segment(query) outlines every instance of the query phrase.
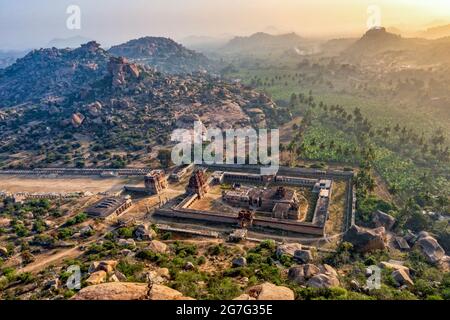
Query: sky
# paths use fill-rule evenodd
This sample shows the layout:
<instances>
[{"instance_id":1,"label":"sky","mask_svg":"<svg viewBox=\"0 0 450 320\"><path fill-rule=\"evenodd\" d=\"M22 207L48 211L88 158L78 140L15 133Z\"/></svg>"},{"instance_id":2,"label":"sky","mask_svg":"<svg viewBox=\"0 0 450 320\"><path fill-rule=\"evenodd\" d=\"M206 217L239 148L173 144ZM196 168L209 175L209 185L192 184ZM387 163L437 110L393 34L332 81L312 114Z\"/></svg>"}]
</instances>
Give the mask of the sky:
<instances>
[{"instance_id":1,"label":"sky","mask_svg":"<svg viewBox=\"0 0 450 320\"><path fill-rule=\"evenodd\" d=\"M379 8L381 24L387 27L394 26L405 29L423 29L433 24L450 23L450 0L94 0L0 0L0 49L25 49L46 46L51 39L81 36L96 40L107 47L139 36L164 36L179 40L191 36L231 37L237 35L247 35L260 31L285 32L295 32L306 37L340 37L361 35L367 28L369 6L375 5ZM70 5L76 5L81 9L80 29L67 29L67 20L70 15L66 11Z\"/></svg>"}]
</instances>

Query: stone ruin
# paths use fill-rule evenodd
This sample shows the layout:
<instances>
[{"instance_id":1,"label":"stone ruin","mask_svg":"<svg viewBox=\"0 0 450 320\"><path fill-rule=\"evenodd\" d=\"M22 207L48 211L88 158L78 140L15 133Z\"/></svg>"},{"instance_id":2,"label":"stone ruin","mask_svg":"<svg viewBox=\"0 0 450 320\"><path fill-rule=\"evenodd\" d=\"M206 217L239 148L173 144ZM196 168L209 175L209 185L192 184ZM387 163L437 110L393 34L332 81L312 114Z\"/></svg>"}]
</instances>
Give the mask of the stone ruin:
<instances>
[{"instance_id":1,"label":"stone ruin","mask_svg":"<svg viewBox=\"0 0 450 320\"><path fill-rule=\"evenodd\" d=\"M239 222L242 229L246 229L252 226L255 214L253 211L249 210L241 210L238 215Z\"/></svg>"},{"instance_id":2,"label":"stone ruin","mask_svg":"<svg viewBox=\"0 0 450 320\"><path fill-rule=\"evenodd\" d=\"M163 190L167 189L168 185L167 179L163 170L155 170L146 175L144 179L145 189L148 194L158 194L162 193Z\"/></svg>"}]
</instances>

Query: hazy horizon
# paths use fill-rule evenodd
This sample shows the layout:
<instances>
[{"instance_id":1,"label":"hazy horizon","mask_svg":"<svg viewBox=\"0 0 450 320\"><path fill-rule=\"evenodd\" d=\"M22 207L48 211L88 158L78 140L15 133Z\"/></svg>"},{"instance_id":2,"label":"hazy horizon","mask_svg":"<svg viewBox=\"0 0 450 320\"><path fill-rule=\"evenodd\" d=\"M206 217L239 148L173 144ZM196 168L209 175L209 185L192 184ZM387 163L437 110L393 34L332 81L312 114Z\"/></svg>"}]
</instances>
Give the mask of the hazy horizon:
<instances>
[{"instance_id":1,"label":"hazy horizon","mask_svg":"<svg viewBox=\"0 0 450 320\"><path fill-rule=\"evenodd\" d=\"M131 0L127 1L109 0L90 1L86 0L64 0L56 1L48 0L34 1L30 0L14 1L0 0L0 50L18 50L45 46L53 39L80 36L96 40L106 47L134 38L150 35L169 37L179 41L189 36L226 37L249 35L258 31L276 33L295 32L301 36L331 38L361 35L367 29L368 9L369 5L378 5L381 11L381 24L385 27L396 27L406 31L425 29L429 26L450 23L450 2L443 0L342 0L338 3L332 0L317 0L313 3L300 0L217 0L213 1L199 0L182 1L178 0ZM69 30L66 26L66 21L69 16L66 12L68 5L78 5L81 10L81 30Z\"/></svg>"}]
</instances>

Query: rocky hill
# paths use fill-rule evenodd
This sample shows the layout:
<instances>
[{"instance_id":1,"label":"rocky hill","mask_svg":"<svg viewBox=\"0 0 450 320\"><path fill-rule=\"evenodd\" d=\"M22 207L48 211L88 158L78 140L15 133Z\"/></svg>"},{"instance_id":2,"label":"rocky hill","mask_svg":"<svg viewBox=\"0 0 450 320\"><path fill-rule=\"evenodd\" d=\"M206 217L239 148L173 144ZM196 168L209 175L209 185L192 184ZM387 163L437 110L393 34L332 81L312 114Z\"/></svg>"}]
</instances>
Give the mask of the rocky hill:
<instances>
[{"instance_id":1,"label":"rocky hill","mask_svg":"<svg viewBox=\"0 0 450 320\"><path fill-rule=\"evenodd\" d=\"M160 71L172 74L177 74L199 72L214 71L214 67L207 57L200 53L186 48L180 44L170 39L161 37L146 37L137 39L112 47L109 51L112 55L125 57L135 62L150 66Z\"/></svg>"},{"instance_id":2,"label":"rocky hill","mask_svg":"<svg viewBox=\"0 0 450 320\"><path fill-rule=\"evenodd\" d=\"M344 53L345 55L358 56L373 56L381 52L391 50L398 50L407 49L410 44L407 40L398 35L391 33L387 32L385 28L374 28L369 30L357 41L347 49Z\"/></svg>"},{"instance_id":3,"label":"rocky hill","mask_svg":"<svg viewBox=\"0 0 450 320\"><path fill-rule=\"evenodd\" d=\"M108 53L100 47L99 43L93 42L89 42L74 50L68 49L58 49L54 48L35 50L18 60L12 65L5 69L0 71L0 107L11 106L31 101L37 102L44 98L53 99L57 99L70 93L84 89L88 89L92 82L105 75L107 63L109 59Z\"/></svg>"},{"instance_id":4,"label":"rocky hill","mask_svg":"<svg viewBox=\"0 0 450 320\"><path fill-rule=\"evenodd\" d=\"M262 32L259 32L247 37L236 37L229 41L226 46L220 49L220 54L247 54L256 55L277 52L282 53L293 49L302 50L307 50L309 41L294 33L291 33L279 35L273 35Z\"/></svg>"},{"instance_id":5,"label":"rocky hill","mask_svg":"<svg viewBox=\"0 0 450 320\"><path fill-rule=\"evenodd\" d=\"M176 76L158 72L151 68L133 63L122 57L114 57L93 42L74 50L45 49L33 52L4 71L0 78L0 96L6 107L0 114L0 154L5 153L6 157L25 151L35 155L37 150L45 148L47 157L46 162L63 164L62 158L73 151L67 146L78 142L80 134L88 144L86 154L82 156L83 161L94 161L99 150L134 151L145 151L150 147L170 143L169 135L174 129L192 127L194 120L200 120L207 126L223 128L267 125L266 121L276 119L277 108L270 98L239 84L229 83L206 74ZM48 159L49 152L58 156ZM34 159L33 163L39 163L39 159Z\"/></svg>"}]
</instances>

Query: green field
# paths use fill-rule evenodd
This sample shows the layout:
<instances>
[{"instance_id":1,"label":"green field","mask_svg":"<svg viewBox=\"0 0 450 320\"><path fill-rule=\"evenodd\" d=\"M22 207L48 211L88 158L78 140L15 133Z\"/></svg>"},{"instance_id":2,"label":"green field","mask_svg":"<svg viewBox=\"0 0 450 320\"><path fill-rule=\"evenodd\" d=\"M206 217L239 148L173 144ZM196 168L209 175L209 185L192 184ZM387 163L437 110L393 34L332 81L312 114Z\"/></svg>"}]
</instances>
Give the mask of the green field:
<instances>
[{"instance_id":1,"label":"green field","mask_svg":"<svg viewBox=\"0 0 450 320\"><path fill-rule=\"evenodd\" d=\"M247 84L252 84L252 80L256 78L262 80L262 85L257 85L257 88L270 94L275 101L280 100L289 101L290 97L292 93L302 93L306 95L311 91L316 100L330 105L335 104L342 106L350 111L357 107L359 107L364 115L376 122L393 125L398 124L408 126L419 132L430 133L437 127L443 128L447 138L450 138L450 120L447 114L443 116L442 112L425 107L427 106L419 107L404 103L400 105L391 104L372 98L365 97L360 93L337 92L327 87L323 84L316 85L305 83L300 84L291 78L300 73L294 65L278 67L274 66L255 68L243 68L236 72L227 74L227 77L240 80ZM275 77L281 77L272 84L271 79ZM268 85L263 84L268 81Z\"/></svg>"},{"instance_id":2,"label":"green field","mask_svg":"<svg viewBox=\"0 0 450 320\"><path fill-rule=\"evenodd\" d=\"M443 129L443 135L448 139L450 135L450 126L446 117L439 116L438 112L430 112L417 107L405 105L393 106L373 98L364 98L358 90L354 95L329 88L323 83L311 84L315 81L308 78L308 74L303 74L299 76L300 72L294 65L272 65L268 63L259 67L251 66L242 68L226 75L230 78L237 79L271 95L274 101L289 106L292 94L308 96L312 95L315 105L322 103L329 106L339 105L350 115L356 106L361 110L361 114L370 121L374 128L380 130L387 126L399 126L419 136L423 134L429 140L434 131L439 127ZM431 190L436 195L450 196L450 185L448 178L450 171L450 163L430 161L429 157L421 156L420 150L413 149L408 145L402 145L398 138L389 136L389 138L375 137L370 139L369 144L374 150L373 165L390 190L405 199L424 190ZM357 152L362 148L361 143L353 132L349 132L322 118L323 114L317 111L317 107L313 109L314 119L302 135L301 151L294 151L299 160L317 160L323 162L335 162L346 163L350 166L356 166L361 160L361 155ZM290 110L301 116L308 107L301 106Z\"/></svg>"}]
</instances>

